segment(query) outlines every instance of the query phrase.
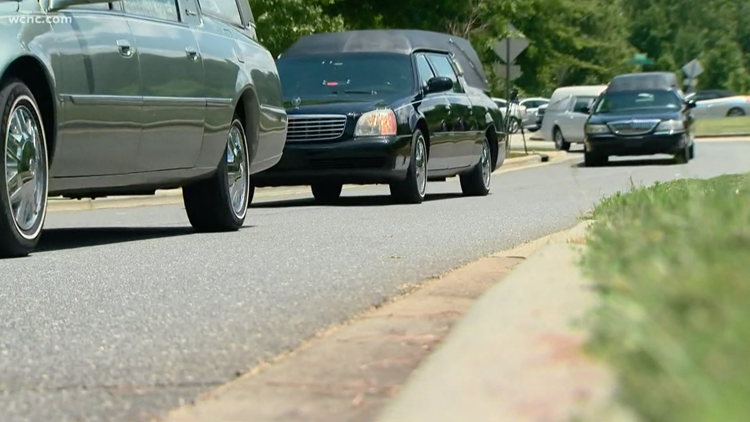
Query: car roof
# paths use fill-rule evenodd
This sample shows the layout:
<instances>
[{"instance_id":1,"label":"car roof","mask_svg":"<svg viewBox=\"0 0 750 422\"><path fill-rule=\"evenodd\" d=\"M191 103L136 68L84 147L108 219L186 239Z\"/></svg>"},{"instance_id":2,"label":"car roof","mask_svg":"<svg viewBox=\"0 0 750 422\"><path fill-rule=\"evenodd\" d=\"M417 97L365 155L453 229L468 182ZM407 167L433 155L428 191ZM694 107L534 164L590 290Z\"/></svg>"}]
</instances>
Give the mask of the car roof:
<instances>
[{"instance_id":1,"label":"car roof","mask_svg":"<svg viewBox=\"0 0 750 422\"><path fill-rule=\"evenodd\" d=\"M409 55L421 51L429 51L450 54L458 64L468 85L486 92L490 91L488 82L478 55L468 40L452 35L429 31L392 29L394 30L356 30L314 34L301 37L278 57L281 59L314 55L325 55L347 53L385 53Z\"/></svg>"},{"instance_id":2,"label":"car roof","mask_svg":"<svg viewBox=\"0 0 750 422\"><path fill-rule=\"evenodd\" d=\"M669 90L678 89L678 84L676 75L671 72L644 72L640 73L634 73L615 76L607 87L607 92L616 92L638 90Z\"/></svg>"},{"instance_id":3,"label":"car roof","mask_svg":"<svg viewBox=\"0 0 750 422\"><path fill-rule=\"evenodd\" d=\"M553 93L548 103L558 102L561 99L571 95L584 96L597 96L608 87L605 85L582 85L580 86L570 86L557 88Z\"/></svg>"}]
</instances>

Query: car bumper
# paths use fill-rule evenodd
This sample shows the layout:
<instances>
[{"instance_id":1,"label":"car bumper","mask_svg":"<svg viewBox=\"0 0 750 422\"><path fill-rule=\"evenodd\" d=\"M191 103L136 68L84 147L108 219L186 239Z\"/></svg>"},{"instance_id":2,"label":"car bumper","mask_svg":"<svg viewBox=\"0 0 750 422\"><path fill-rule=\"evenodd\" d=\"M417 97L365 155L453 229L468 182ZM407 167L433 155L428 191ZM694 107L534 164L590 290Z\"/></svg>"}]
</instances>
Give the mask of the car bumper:
<instances>
[{"instance_id":1,"label":"car bumper","mask_svg":"<svg viewBox=\"0 0 750 422\"><path fill-rule=\"evenodd\" d=\"M586 151L606 155L625 156L644 155L667 154L674 154L679 152L685 148L689 142L688 136L684 133L669 135L655 135L651 134L643 136L631 136L625 137L613 135L595 136L587 136L584 142Z\"/></svg>"},{"instance_id":2,"label":"car bumper","mask_svg":"<svg viewBox=\"0 0 750 422\"><path fill-rule=\"evenodd\" d=\"M355 138L343 141L327 142L286 142L281 160L274 167L252 176L255 187L309 185L316 183L371 184L403 180L406 176L411 154L411 135L401 135L399 136L368 138Z\"/></svg>"}]
</instances>

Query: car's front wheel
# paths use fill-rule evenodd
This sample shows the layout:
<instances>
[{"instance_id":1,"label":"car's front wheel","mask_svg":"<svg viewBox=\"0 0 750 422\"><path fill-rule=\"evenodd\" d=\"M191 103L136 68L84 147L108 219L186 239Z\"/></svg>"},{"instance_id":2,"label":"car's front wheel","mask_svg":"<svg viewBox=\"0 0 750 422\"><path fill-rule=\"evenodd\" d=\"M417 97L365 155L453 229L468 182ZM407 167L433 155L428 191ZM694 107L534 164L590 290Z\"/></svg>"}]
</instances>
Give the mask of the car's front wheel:
<instances>
[{"instance_id":1,"label":"car's front wheel","mask_svg":"<svg viewBox=\"0 0 750 422\"><path fill-rule=\"evenodd\" d=\"M427 145L424 136L420 130L416 129L412 137L412 152L406 178L402 181L396 182L390 184L390 191L395 200L402 203L409 203L414 204L423 202L426 193L427 175L427 164L428 160Z\"/></svg>"},{"instance_id":2,"label":"car's front wheel","mask_svg":"<svg viewBox=\"0 0 750 422\"><path fill-rule=\"evenodd\" d=\"M18 257L27 255L34 250L40 238L46 215L49 183L48 172L48 156L45 133L41 115L33 94L25 84L16 80L9 80L0 89L0 146L4 150L3 169L0 175L4 189L0 193L0 257Z\"/></svg>"},{"instance_id":3,"label":"car's front wheel","mask_svg":"<svg viewBox=\"0 0 750 422\"><path fill-rule=\"evenodd\" d=\"M343 184L314 184L311 186L311 190L315 199L319 202L325 204L331 204L337 201L340 197L343 188Z\"/></svg>"},{"instance_id":4,"label":"car's front wheel","mask_svg":"<svg viewBox=\"0 0 750 422\"><path fill-rule=\"evenodd\" d=\"M571 144L565 140L562 131L558 128L554 129L553 137L554 143L557 150L565 151L569 151Z\"/></svg>"},{"instance_id":5,"label":"car's front wheel","mask_svg":"<svg viewBox=\"0 0 750 422\"><path fill-rule=\"evenodd\" d=\"M491 158L491 152L488 139L485 137L483 141L481 154L479 163L468 173L460 176L460 182L463 194L469 196L483 196L488 194L490 190L492 169Z\"/></svg>"},{"instance_id":6,"label":"car's front wheel","mask_svg":"<svg viewBox=\"0 0 750 422\"><path fill-rule=\"evenodd\" d=\"M239 119L235 118L227 134L227 141L224 154L215 173L211 178L183 187L183 197L186 210L190 223L198 232L209 232L234 231L239 229L244 223L250 199L251 186L249 172L249 162L246 136L245 131Z\"/></svg>"}]
</instances>

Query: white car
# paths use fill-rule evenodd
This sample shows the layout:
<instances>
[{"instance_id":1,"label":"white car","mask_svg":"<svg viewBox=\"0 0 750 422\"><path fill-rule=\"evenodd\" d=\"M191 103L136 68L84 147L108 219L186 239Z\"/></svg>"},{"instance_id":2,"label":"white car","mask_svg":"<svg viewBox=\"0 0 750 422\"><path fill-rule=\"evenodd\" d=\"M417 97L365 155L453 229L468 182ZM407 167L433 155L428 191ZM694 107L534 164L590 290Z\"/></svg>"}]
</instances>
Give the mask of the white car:
<instances>
[{"instance_id":1,"label":"white car","mask_svg":"<svg viewBox=\"0 0 750 422\"><path fill-rule=\"evenodd\" d=\"M685 95L688 100L692 99L696 101L696 106L692 111L692 115L696 118L712 118L735 117L750 116L750 96L741 96L728 92L718 91L704 91Z\"/></svg>"},{"instance_id":2,"label":"white car","mask_svg":"<svg viewBox=\"0 0 750 422\"><path fill-rule=\"evenodd\" d=\"M521 126L526 114L526 109L518 104L514 103L510 103L510 107L508 107L508 101L504 99L492 97L492 101L496 103L500 107L503 118L509 125L509 133L517 133ZM509 121L506 117L507 110L510 110L509 115Z\"/></svg>"},{"instance_id":3,"label":"white car","mask_svg":"<svg viewBox=\"0 0 750 422\"><path fill-rule=\"evenodd\" d=\"M598 96L606 89L608 85L597 85L593 86L583 86L561 87L554 92L546 109L540 130L544 139L555 143L555 147L559 150L568 150L571 144L579 144L584 142L584 126L589 114L587 110Z\"/></svg>"},{"instance_id":4,"label":"white car","mask_svg":"<svg viewBox=\"0 0 750 422\"><path fill-rule=\"evenodd\" d=\"M526 112L522 122L524 129L533 132L539 130L541 126L537 124L538 118L538 108L549 103L549 99L541 97L533 97L531 98L526 98L519 101L519 105L526 110Z\"/></svg>"}]
</instances>

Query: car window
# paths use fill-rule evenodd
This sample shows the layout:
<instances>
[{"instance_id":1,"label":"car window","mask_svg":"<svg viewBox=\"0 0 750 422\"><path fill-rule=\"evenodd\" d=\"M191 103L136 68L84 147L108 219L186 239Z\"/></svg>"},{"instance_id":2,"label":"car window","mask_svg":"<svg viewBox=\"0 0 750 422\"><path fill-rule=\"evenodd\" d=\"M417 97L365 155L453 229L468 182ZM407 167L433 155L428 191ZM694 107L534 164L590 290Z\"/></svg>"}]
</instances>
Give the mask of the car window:
<instances>
[{"instance_id":1,"label":"car window","mask_svg":"<svg viewBox=\"0 0 750 422\"><path fill-rule=\"evenodd\" d=\"M442 55L430 54L429 59L433 66L438 76L449 77L453 82L453 92L460 93L464 92L459 82L454 68L450 60L447 56Z\"/></svg>"},{"instance_id":2,"label":"car window","mask_svg":"<svg viewBox=\"0 0 750 422\"><path fill-rule=\"evenodd\" d=\"M419 76L422 86L426 86L428 80L435 76L425 56L421 54L416 57Z\"/></svg>"},{"instance_id":3,"label":"car window","mask_svg":"<svg viewBox=\"0 0 750 422\"><path fill-rule=\"evenodd\" d=\"M177 5L175 0L122 0L122 7L125 13L171 21L179 21L179 15Z\"/></svg>"},{"instance_id":4,"label":"car window","mask_svg":"<svg viewBox=\"0 0 750 422\"><path fill-rule=\"evenodd\" d=\"M277 64L285 99L308 96L353 94L362 95L387 95L411 93L415 92L413 62L411 56L403 54L379 53L342 53L329 55L315 55L278 59Z\"/></svg>"},{"instance_id":5,"label":"car window","mask_svg":"<svg viewBox=\"0 0 750 422\"><path fill-rule=\"evenodd\" d=\"M242 26L241 14L236 0L199 0L199 2L201 9L204 13L218 17L232 23Z\"/></svg>"},{"instance_id":6,"label":"car window","mask_svg":"<svg viewBox=\"0 0 750 422\"><path fill-rule=\"evenodd\" d=\"M655 90L642 90L640 91L624 91L604 94L596 106L596 113L606 113L630 110L657 108L681 109L683 101L675 91Z\"/></svg>"},{"instance_id":7,"label":"car window","mask_svg":"<svg viewBox=\"0 0 750 422\"><path fill-rule=\"evenodd\" d=\"M584 96L580 97L576 97L574 102L572 111L578 113L585 113L585 109L591 106L596 97Z\"/></svg>"}]
</instances>

